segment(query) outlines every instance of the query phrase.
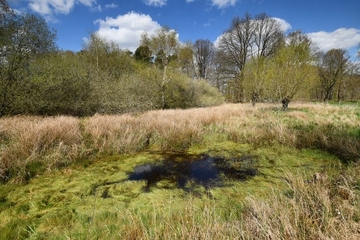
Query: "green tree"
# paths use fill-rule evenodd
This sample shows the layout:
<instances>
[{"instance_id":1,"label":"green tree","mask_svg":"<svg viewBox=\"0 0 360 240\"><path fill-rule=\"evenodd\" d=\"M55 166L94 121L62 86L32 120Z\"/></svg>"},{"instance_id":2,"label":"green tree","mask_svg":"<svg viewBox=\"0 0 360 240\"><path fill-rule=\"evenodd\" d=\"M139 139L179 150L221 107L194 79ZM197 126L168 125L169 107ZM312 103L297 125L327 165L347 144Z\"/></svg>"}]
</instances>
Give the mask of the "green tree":
<instances>
[{"instance_id":1,"label":"green tree","mask_svg":"<svg viewBox=\"0 0 360 240\"><path fill-rule=\"evenodd\" d=\"M130 56L127 52L120 49L118 45L114 42L102 37L97 33L91 33L87 41L85 41L83 45L82 54L87 56L88 62L93 65L98 73L97 77L99 78L102 72L106 72L107 74L115 79L119 79L122 75L131 73L134 69L133 62Z\"/></svg>"},{"instance_id":2,"label":"green tree","mask_svg":"<svg viewBox=\"0 0 360 240\"><path fill-rule=\"evenodd\" d=\"M166 108L167 106L165 97L165 93L166 85L170 82L170 78L168 78L167 73L167 69L170 63L174 56L178 53L179 45L179 41L177 35L178 35L176 31L172 30L167 27L162 27L156 34L150 37L146 34L142 35L141 45L148 46L152 53L155 57L157 62L160 63L161 67L163 71L162 79L160 84L161 88L161 95L162 109Z\"/></svg>"},{"instance_id":3,"label":"green tree","mask_svg":"<svg viewBox=\"0 0 360 240\"><path fill-rule=\"evenodd\" d=\"M255 108L256 103L260 101L267 100L266 87L266 83L268 71L268 66L269 60L263 57L258 58L254 58L249 61L246 65L244 69L244 88L247 93L249 99L250 98L253 105Z\"/></svg>"},{"instance_id":4,"label":"green tree","mask_svg":"<svg viewBox=\"0 0 360 240\"><path fill-rule=\"evenodd\" d=\"M216 88L211 86L206 80L202 79L193 79L188 77L184 74L170 69L169 73L168 73L172 80L167 86L166 96L167 102L169 108L183 108L200 107L204 107L216 105L223 103L224 99L222 95Z\"/></svg>"},{"instance_id":5,"label":"green tree","mask_svg":"<svg viewBox=\"0 0 360 240\"><path fill-rule=\"evenodd\" d=\"M96 112L98 107L98 96L94 89L94 80L95 70L87 65L85 56L68 51L66 52L59 52L45 55L36 59L29 67L32 73L30 84L32 91L23 95L24 101L23 107L25 112L33 114L48 115L57 115L61 114L77 116L87 116Z\"/></svg>"},{"instance_id":6,"label":"green tree","mask_svg":"<svg viewBox=\"0 0 360 240\"><path fill-rule=\"evenodd\" d=\"M347 72L343 79L343 81L340 81L337 87L338 99L338 101L347 99L352 101L359 100L360 100L360 63L358 62L349 62Z\"/></svg>"},{"instance_id":7,"label":"green tree","mask_svg":"<svg viewBox=\"0 0 360 240\"><path fill-rule=\"evenodd\" d=\"M148 46L144 45L140 45L136 50L134 54L134 58L138 61L148 64L152 59L152 54Z\"/></svg>"},{"instance_id":8,"label":"green tree","mask_svg":"<svg viewBox=\"0 0 360 240\"><path fill-rule=\"evenodd\" d=\"M270 78L272 87L268 87L272 90L268 94L272 99L281 101L283 105L283 110L287 109L289 103L294 97L298 93L309 86L314 77L312 69L313 69L312 63L315 61L314 54L311 48L312 42L307 36L300 31L296 31L289 34L285 46L281 47L274 56L272 63L274 63L270 65L271 69L269 72L271 76Z\"/></svg>"},{"instance_id":9,"label":"green tree","mask_svg":"<svg viewBox=\"0 0 360 240\"><path fill-rule=\"evenodd\" d=\"M50 29L43 18L37 15L27 13L23 14L9 14L1 20L0 57L0 115L18 113L14 106L21 104L17 102L19 97L26 91L30 91L28 81L31 74L29 67L32 61L34 61L37 57L50 52L54 52L57 48L55 43L56 37L55 31Z\"/></svg>"},{"instance_id":10,"label":"green tree","mask_svg":"<svg viewBox=\"0 0 360 240\"><path fill-rule=\"evenodd\" d=\"M314 76L312 73L312 63L314 60L314 55L311 46L311 42L307 36L300 31L296 31L289 34L286 39L277 49L277 51L273 53L267 58L260 56L252 59L250 63L245 66L245 85L248 89L248 94L252 93L253 103L259 100L281 101L283 104L283 110L287 109L289 103L294 97L298 93L308 86Z\"/></svg>"},{"instance_id":11,"label":"green tree","mask_svg":"<svg viewBox=\"0 0 360 240\"><path fill-rule=\"evenodd\" d=\"M181 70L184 73L189 77L192 78L196 75L195 72L193 58L193 53L192 44L189 42L186 43L180 46L178 53L178 63Z\"/></svg>"}]
</instances>

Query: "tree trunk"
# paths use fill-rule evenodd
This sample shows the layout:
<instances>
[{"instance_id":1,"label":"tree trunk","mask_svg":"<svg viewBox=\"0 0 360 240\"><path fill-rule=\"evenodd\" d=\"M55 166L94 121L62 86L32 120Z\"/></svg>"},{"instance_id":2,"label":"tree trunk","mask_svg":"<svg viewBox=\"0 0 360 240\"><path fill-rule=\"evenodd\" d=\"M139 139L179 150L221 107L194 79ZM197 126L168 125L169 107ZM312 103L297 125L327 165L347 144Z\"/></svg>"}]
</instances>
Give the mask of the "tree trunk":
<instances>
[{"instance_id":1,"label":"tree trunk","mask_svg":"<svg viewBox=\"0 0 360 240\"><path fill-rule=\"evenodd\" d=\"M282 99L282 109L283 111L287 111L288 109L288 104L290 103L290 99L288 97L284 97L286 98Z\"/></svg>"},{"instance_id":2,"label":"tree trunk","mask_svg":"<svg viewBox=\"0 0 360 240\"><path fill-rule=\"evenodd\" d=\"M253 93L252 98L252 103L253 107L255 107L257 102L258 102L258 94L257 93Z\"/></svg>"},{"instance_id":3,"label":"tree trunk","mask_svg":"<svg viewBox=\"0 0 360 240\"><path fill-rule=\"evenodd\" d=\"M162 107L160 108L165 109L166 107L165 92L166 76L167 66L164 66L163 75L163 77L161 85L161 97Z\"/></svg>"}]
</instances>

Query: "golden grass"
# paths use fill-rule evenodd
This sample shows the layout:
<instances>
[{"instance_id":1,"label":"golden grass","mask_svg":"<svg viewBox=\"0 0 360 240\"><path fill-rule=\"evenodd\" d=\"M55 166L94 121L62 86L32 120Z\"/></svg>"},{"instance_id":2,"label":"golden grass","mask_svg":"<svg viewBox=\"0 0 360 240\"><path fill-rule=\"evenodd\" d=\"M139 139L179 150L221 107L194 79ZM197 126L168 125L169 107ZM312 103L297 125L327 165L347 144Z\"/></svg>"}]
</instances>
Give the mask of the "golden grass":
<instances>
[{"instance_id":1,"label":"golden grass","mask_svg":"<svg viewBox=\"0 0 360 240\"><path fill-rule=\"evenodd\" d=\"M45 169L51 169L63 166L74 161L92 157L101 154L106 155L137 152L147 150L182 151L197 145L201 145L220 139L229 140L238 143L244 143L262 146L276 143L299 148L317 148L328 151L348 161L358 161L360 157L360 132L359 109L352 107L343 107L315 104L293 103L289 112L283 112L268 104L258 104L256 109L249 104L227 104L215 107L180 110L151 111L135 115L130 114L118 115L103 115L97 114L89 118L81 119L66 116L48 117L21 116L0 118L0 178L5 181L15 177L22 178L26 175L34 175L32 163L36 162Z\"/></svg>"},{"instance_id":2,"label":"golden grass","mask_svg":"<svg viewBox=\"0 0 360 240\"><path fill-rule=\"evenodd\" d=\"M288 190L284 193L276 189L266 200L261 200L251 197L247 199L248 204L243 216L243 230L242 234L245 239L355 239L360 239L360 225L359 221L360 211L360 201L359 196L354 193L358 191L356 184L356 176L345 176L341 175L332 180L325 174L316 173L312 179L306 178L304 176L288 173L286 177L288 181ZM355 167L356 171L360 171L358 167Z\"/></svg>"},{"instance_id":3,"label":"golden grass","mask_svg":"<svg viewBox=\"0 0 360 240\"><path fill-rule=\"evenodd\" d=\"M88 147L99 153L113 154L116 153L123 153L140 150L143 150L143 146L146 140L146 130L144 124L136 118L130 115L97 115L94 116L85 120L84 125L84 134L88 139Z\"/></svg>"},{"instance_id":4,"label":"golden grass","mask_svg":"<svg viewBox=\"0 0 360 240\"><path fill-rule=\"evenodd\" d=\"M13 177L22 179L27 174L25 169L28 164L34 162L47 161L44 165L48 169L56 168L67 161L75 159L79 156L79 149L82 142L82 136L80 130L79 119L72 117L61 116L44 118L40 117L28 117L22 116L22 117L0 118L1 131L1 142L2 144L0 160L0 168L1 166L0 176L9 170L13 170Z\"/></svg>"}]
</instances>

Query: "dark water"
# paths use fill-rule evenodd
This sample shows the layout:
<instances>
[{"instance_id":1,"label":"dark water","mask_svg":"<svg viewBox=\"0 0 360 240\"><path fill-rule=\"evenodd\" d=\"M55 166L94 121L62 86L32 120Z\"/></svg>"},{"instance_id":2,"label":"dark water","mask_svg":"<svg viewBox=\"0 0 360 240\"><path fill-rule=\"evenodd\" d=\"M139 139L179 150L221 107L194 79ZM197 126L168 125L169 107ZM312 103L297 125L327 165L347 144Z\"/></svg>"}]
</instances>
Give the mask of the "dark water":
<instances>
[{"instance_id":1,"label":"dark water","mask_svg":"<svg viewBox=\"0 0 360 240\"><path fill-rule=\"evenodd\" d=\"M227 159L212 157L205 155L195 159L188 160L184 159L178 160L170 158L157 163L147 164L136 166L133 172L129 173L128 180L134 180L132 181L142 180L146 180L146 186L144 190L147 191L153 186L154 186L159 182L164 180L169 181L174 184L179 188L186 190L191 190L189 186L199 185L203 186L207 189L213 187L219 187L224 186L226 180L238 180L243 181L256 175L257 171L256 168L249 166L255 159L251 156L244 156L240 158ZM248 165L245 169L244 165Z\"/></svg>"}]
</instances>

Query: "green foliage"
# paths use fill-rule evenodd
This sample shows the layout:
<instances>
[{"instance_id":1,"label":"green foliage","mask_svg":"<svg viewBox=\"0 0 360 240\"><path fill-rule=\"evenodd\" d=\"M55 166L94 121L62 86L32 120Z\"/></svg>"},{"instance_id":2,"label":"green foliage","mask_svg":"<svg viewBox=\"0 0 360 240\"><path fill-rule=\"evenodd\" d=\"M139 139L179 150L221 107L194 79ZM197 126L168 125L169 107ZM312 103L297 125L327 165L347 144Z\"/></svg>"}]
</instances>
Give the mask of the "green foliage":
<instances>
[{"instance_id":1,"label":"green foliage","mask_svg":"<svg viewBox=\"0 0 360 240\"><path fill-rule=\"evenodd\" d=\"M314 57L311 51L310 45L310 41L302 32L295 32L288 35L288 42L278 46L278 48L271 57L265 58L264 57L254 58L245 66L244 77L244 85L248 98L251 98L253 94L257 94L259 101L268 100L278 102L286 97L292 99L299 93L308 92L312 82L314 82L315 76L312 64Z\"/></svg>"},{"instance_id":2,"label":"green foliage","mask_svg":"<svg viewBox=\"0 0 360 240\"><path fill-rule=\"evenodd\" d=\"M179 74L174 72L170 72L169 77L171 80L167 86L166 91L166 98L168 99L167 106L169 108L181 108L202 107L218 105L224 102L224 99L221 93L215 88L211 86L204 80L200 80L192 79L188 78L185 74Z\"/></svg>"},{"instance_id":3,"label":"green foliage","mask_svg":"<svg viewBox=\"0 0 360 240\"><path fill-rule=\"evenodd\" d=\"M5 17L2 19L0 29L1 29L0 44L0 75L0 116L7 114L16 114L21 112L18 106L22 101L24 94L31 90L30 78L32 73L28 68L39 56L56 50L55 40L56 36L55 32L48 27L44 19L37 15L29 14L19 14L5 13Z\"/></svg>"},{"instance_id":4,"label":"green foliage","mask_svg":"<svg viewBox=\"0 0 360 240\"><path fill-rule=\"evenodd\" d=\"M140 45L136 50L134 54L134 58L138 61L146 63L150 63L150 62L152 58L152 54L149 47L146 45Z\"/></svg>"},{"instance_id":5,"label":"green foliage","mask_svg":"<svg viewBox=\"0 0 360 240\"><path fill-rule=\"evenodd\" d=\"M1 83L2 89L0 96L3 101L1 104L2 114L27 114L88 116L98 112L111 114L164 108L164 101L170 108L183 108L222 103L222 100L207 100L206 105L200 102L200 93L204 93L206 99L222 99L216 91L206 89L212 89L205 84L199 85L194 84L192 80L177 70L177 64L171 64L170 77L166 77L166 69L154 67L153 63L144 64L144 55L150 56L149 47L145 45L135 53L134 57L118 48L116 44L100 37L96 34L91 34L88 42L84 43L84 49L78 53L58 51L34 55L18 56L22 63L12 72L3 68L0 73L3 77ZM177 56L170 49L160 49L160 51L170 51L168 61L177 62ZM174 44L172 31L169 44ZM162 66L162 59L165 55L160 54L159 58ZM164 36L160 34L158 40L160 41L166 34ZM2 62L6 66L7 62Z\"/></svg>"},{"instance_id":6,"label":"green foliage","mask_svg":"<svg viewBox=\"0 0 360 240\"><path fill-rule=\"evenodd\" d=\"M30 84L32 91L24 95L23 101L19 103L24 112L43 115L57 115L61 114L70 115L81 116L93 114L97 108L96 94L93 87L93 77L96 73L88 66L86 66L84 57L82 55L69 52L57 52L59 53L44 56L31 64L30 70L32 73L31 83Z\"/></svg>"}]
</instances>

